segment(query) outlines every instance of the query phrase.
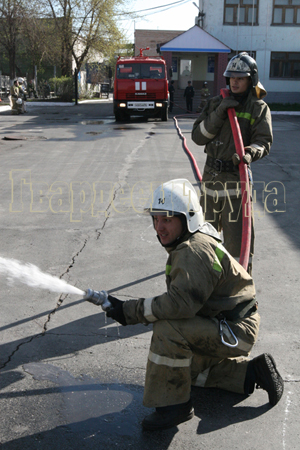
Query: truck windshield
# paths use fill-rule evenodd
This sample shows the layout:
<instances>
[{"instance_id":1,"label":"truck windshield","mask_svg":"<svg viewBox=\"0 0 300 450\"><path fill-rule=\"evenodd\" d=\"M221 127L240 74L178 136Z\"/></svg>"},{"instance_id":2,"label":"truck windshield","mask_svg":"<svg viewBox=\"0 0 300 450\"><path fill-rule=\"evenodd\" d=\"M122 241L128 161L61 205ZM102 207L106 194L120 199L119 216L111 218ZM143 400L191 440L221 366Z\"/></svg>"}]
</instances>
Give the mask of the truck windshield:
<instances>
[{"instance_id":1,"label":"truck windshield","mask_svg":"<svg viewBox=\"0 0 300 450\"><path fill-rule=\"evenodd\" d=\"M141 63L128 63L124 64L117 64L117 79L143 79L147 78L156 79L160 79L165 78L165 68L163 64Z\"/></svg>"}]
</instances>

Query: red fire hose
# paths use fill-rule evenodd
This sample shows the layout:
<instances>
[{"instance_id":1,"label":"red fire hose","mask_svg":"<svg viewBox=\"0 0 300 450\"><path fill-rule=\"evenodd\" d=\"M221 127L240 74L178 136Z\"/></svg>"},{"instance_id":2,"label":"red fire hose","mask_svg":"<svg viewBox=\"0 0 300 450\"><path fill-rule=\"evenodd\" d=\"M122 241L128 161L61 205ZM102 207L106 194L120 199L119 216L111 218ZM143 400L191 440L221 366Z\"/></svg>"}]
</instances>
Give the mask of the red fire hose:
<instances>
[{"instance_id":1,"label":"red fire hose","mask_svg":"<svg viewBox=\"0 0 300 450\"><path fill-rule=\"evenodd\" d=\"M183 149L187 154L190 160L194 174L194 175L196 179L200 186L202 180L202 176L197 164L197 163L193 155L190 151L187 145L186 140L186 139L178 125L177 117L175 115L173 118L177 131L182 140ZM182 117L186 117L185 115Z\"/></svg>"},{"instance_id":2,"label":"red fire hose","mask_svg":"<svg viewBox=\"0 0 300 450\"><path fill-rule=\"evenodd\" d=\"M230 108L227 110L235 143L236 151L240 158L239 170L241 186L242 204L242 212L243 216L242 227L242 239L239 263L247 270L249 260L251 237L251 211L250 188L247 164L243 163L243 156L245 155L243 141L238 121L235 112L234 108ZM221 89L222 98L229 97L229 89Z\"/></svg>"}]
</instances>

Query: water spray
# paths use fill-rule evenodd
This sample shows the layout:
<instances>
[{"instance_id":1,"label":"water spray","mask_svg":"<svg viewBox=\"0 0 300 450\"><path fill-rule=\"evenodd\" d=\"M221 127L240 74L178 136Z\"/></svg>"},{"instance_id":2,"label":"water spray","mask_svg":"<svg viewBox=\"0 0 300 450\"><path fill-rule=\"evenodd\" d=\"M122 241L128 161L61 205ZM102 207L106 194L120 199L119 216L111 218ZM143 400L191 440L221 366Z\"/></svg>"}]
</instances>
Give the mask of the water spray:
<instances>
[{"instance_id":1,"label":"water spray","mask_svg":"<svg viewBox=\"0 0 300 450\"><path fill-rule=\"evenodd\" d=\"M11 285L15 279L31 287L36 287L49 290L55 292L70 294L75 294L83 296L84 299L98 306L102 307L103 311L106 311L112 306L108 299L108 294L105 290L99 291L95 291L91 289L84 291L67 283L66 281L59 278L43 272L36 266L30 263L24 264L17 260L0 257L0 275L4 274Z\"/></svg>"},{"instance_id":2,"label":"water spray","mask_svg":"<svg viewBox=\"0 0 300 450\"><path fill-rule=\"evenodd\" d=\"M17 280L31 287L37 287L54 292L70 294L84 295L84 291L76 287L69 284L64 280L46 273L44 273L36 266L30 263L24 264L17 260L0 257L0 275L2 274L6 275L7 280L11 285L16 280Z\"/></svg>"}]
</instances>

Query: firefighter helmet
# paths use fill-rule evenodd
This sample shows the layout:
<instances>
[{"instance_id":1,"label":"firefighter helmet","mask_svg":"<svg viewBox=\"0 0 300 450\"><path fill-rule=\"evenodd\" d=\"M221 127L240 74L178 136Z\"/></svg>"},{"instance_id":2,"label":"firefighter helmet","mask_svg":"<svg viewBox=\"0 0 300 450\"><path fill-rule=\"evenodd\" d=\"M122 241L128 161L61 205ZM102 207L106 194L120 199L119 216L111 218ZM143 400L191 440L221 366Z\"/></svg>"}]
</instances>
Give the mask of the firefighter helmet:
<instances>
[{"instance_id":1,"label":"firefighter helmet","mask_svg":"<svg viewBox=\"0 0 300 450\"><path fill-rule=\"evenodd\" d=\"M159 186L154 192L149 204L144 210L152 215L157 215L162 214L170 216L177 215L184 215L186 220L186 224L189 231L193 233L203 225L204 221L203 214L196 191L190 182L185 179L174 179Z\"/></svg>"},{"instance_id":2,"label":"firefighter helmet","mask_svg":"<svg viewBox=\"0 0 300 450\"><path fill-rule=\"evenodd\" d=\"M255 60L246 52L243 52L231 58L229 62L223 75L226 77L226 84L229 85L229 79L232 77L251 77L252 86L255 90L256 94L258 98L263 98L267 93L263 86L259 80L257 64Z\"/></svg>"},{"instance_id":3,"label":"firefighter helmet","mask_svg":"<svg viewBox=\"0 0 300 450\"><path fill-rule=\"evenodd\" d=\"M223 75L228 79L232 77L251 77L253 87L257 86L258 80L258 71L256 61L250 56L246 52L242 52L232 58L229 62ZM228 85L230 83L226 80Z\"/></svg>"},{"instance_id":4,"label":"firefighter helmet","mask_svg":"<svg viewBox=\"0 0 300 450\"><path fill-rule=\"evenodd\" d=\"M19 84L23 84L24 82L24 78L20 77L18 79Z\"/></svg>"}]
</instances>

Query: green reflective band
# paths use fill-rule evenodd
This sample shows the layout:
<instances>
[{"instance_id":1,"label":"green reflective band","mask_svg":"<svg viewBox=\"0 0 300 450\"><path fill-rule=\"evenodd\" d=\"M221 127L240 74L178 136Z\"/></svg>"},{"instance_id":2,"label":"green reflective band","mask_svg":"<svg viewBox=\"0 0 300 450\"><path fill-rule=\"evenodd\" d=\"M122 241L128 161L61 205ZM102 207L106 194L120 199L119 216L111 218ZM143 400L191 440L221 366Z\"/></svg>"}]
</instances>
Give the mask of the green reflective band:
<instances>
[{"instance_id":1,"label":"green reflective band","mask_svg":"<svg viewBox=\"0 0 300 450\"><path fill-rule=\"evenodd\" d=\"M213 269L219 272L222 272L222 267L221 263L223 258L226 251L222 245L223 244L218 244L218 245L215 250L215 258L213 266Z\"/></svg>"},{"instance_id":2,"label":"green reflective band","mask_svg":"<svg viewBox=\"0 0 300 450\"><path fill-rule=\"evenodd\" d=\"M236 116L239 118L243 118L249 120L252 126L255 121L255 119L253 119L250 113L245 113L247 112L242 113L236 112Z\"/></svg>"},{"instance_id":3,"label":"green reflective band","mask_svg":"<svg viewBox=\"0 0 300 450\"><path fill-rule=\"evenodd\" d=\"M166 265L166 275L169 275L172 269L172 266L170 265Z\"/></svg>"}]
</instances>

